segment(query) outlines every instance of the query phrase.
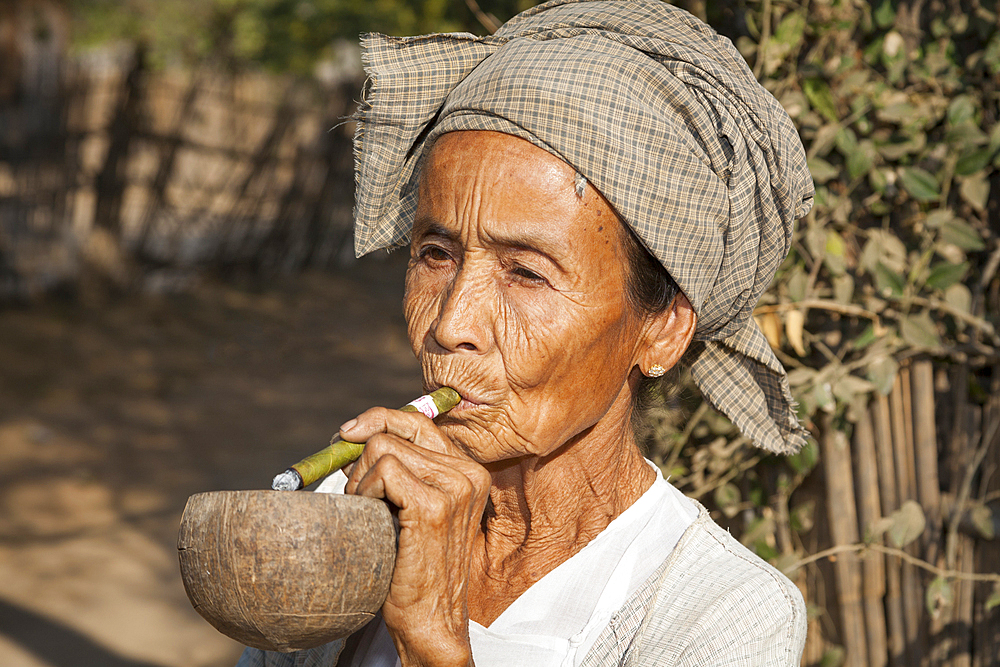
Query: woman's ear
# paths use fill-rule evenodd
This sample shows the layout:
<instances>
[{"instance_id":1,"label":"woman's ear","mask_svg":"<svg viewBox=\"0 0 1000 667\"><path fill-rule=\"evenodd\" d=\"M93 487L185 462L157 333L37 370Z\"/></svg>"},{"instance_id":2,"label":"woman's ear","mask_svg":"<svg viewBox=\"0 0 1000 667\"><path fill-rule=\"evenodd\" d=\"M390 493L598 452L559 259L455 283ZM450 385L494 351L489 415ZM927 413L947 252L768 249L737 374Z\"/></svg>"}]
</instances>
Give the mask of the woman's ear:
<instances>
[{"instance_id":1,"label":"woman's ear","mask_svg":"<svg viewBox=\"0 0 1000 667\"><path fill-rule=\"evenodd\" d=\"M648 376L650 367L658 365L665 371L677 364L689 346L693 338L697 322L697 316L689 300L682 292L678 292L668 308L650 319L647 331L647 347L639 362L640 370Z\"/></svg>"}]
</instances>

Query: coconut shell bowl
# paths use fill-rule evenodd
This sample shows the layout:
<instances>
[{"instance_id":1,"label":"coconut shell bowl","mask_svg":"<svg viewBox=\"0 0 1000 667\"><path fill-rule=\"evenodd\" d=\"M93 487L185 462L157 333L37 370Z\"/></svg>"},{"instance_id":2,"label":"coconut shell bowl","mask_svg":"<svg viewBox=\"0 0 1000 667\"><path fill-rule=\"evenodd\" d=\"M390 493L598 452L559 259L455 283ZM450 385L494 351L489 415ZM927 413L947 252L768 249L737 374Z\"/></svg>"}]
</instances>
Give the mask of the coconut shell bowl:
<instances>
[{"instance_id":1,"label":"coconut shell bowl","mask_svg":"<svg viewBox=\"0 0 1000 667\"><path fill-rule=\"evenodd\" d=\"M336 494L274 491L218 491L190 496L182 516L178 540L180 568L186 592L195 609L220 632L250 647L283 652L311 648L349 635L374 617L388 594L395 559L396 536L391 515L384 502L362 497Z\"/></svg>"}]
</instances>

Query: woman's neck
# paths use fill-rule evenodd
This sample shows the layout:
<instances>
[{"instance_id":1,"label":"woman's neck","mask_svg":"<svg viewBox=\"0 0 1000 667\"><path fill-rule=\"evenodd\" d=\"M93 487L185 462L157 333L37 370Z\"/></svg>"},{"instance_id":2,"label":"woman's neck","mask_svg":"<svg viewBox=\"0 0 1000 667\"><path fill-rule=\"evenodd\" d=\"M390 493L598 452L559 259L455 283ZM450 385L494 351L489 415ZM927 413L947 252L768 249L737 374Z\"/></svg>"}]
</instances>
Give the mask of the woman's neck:
<instances>
[{"instance_id":1,"label":"woman's neck","mask_svg":"<svg viewBox=\"0 0 1000 667\"><path fill-rule=\"evenodd\" d=\"M490 499L484 518L481 546L474 560L469 594L471 618L487 626L516 598L547 573L575 554L602 531L609 523L637 500L652 484L656 475L640 454L628 423L619 421L611 433L596 426L547 457L520 459L494 471Z\"/></svg>"}]
</instances>

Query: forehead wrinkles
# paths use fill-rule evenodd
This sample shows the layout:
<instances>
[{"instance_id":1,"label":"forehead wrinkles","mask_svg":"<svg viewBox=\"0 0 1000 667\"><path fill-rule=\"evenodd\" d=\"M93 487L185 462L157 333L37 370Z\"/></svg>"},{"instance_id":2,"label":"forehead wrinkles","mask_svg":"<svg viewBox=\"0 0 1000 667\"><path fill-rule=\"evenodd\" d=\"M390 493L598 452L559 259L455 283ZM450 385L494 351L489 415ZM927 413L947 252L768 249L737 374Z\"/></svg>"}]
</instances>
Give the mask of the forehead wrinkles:
<instances>
[{"instance_id":1,"label":"forehead wrinkles","mask_svg":"<svg viewBox=\"0 0 1000 667\"><path fill-rule=\"evenodd\" d=\"M464 197L465 203L480 206L484 200L493 205L506 196L516 196L518 190L533 191L537 194L544 192L548 196L536 205L551 201L554 209L561 199L563 207L575 200L574 170L563 161L519 138L494 132L457 132L443 135L433 145L427 157L427 163L421 174L418 205L423 204L432 191L439 196L465 192L474 192L473 198Z\"/></svg>"},{"instance_id":2,"label":"forehead wrinkles","mask_svg":"<svg viewBox=\"0 0 1000 667\"><path fill-rule=\"evenodd\" d=\"M525 145L538 154L523 154L524 150L516 146L511 160L505 152L488 145L485 151L470 151L465 144L452 151L438 144L422 176L421 193L415 226L415 238L439 225L437 232L465 245L469 242L506 250L535 250L547 255L564 271L563 263L576 256L577 262L586 259L592 254L591 248L579 247L587 227L591 227L590 242L600 242L600 226L613 220L610 209L595 191L588 192L584 198L577 196L572 180L573 170L557 159L520 140L512 139ZM605 232L604 238L618 241L613 235Z\"/></svg>"}]
</instances>

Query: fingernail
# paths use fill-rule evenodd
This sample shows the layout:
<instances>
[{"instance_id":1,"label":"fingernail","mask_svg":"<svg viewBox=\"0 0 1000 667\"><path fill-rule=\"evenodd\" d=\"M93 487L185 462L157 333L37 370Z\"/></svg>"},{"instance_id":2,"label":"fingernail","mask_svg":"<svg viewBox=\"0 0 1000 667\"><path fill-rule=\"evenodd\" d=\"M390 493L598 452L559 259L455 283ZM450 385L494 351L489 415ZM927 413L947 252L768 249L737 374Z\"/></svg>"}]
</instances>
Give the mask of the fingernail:
<instances>
[{"instance_id":1,"label":"fingernail","mask_svg":"<svg viewBox=\"0 0 1000 667\"><path fill-rule=\"evenodd\" d=\"M340 426L339 431L348 431L354 428L357 424L357 419L351 419Z\"/></svg>"}]
</instances>

